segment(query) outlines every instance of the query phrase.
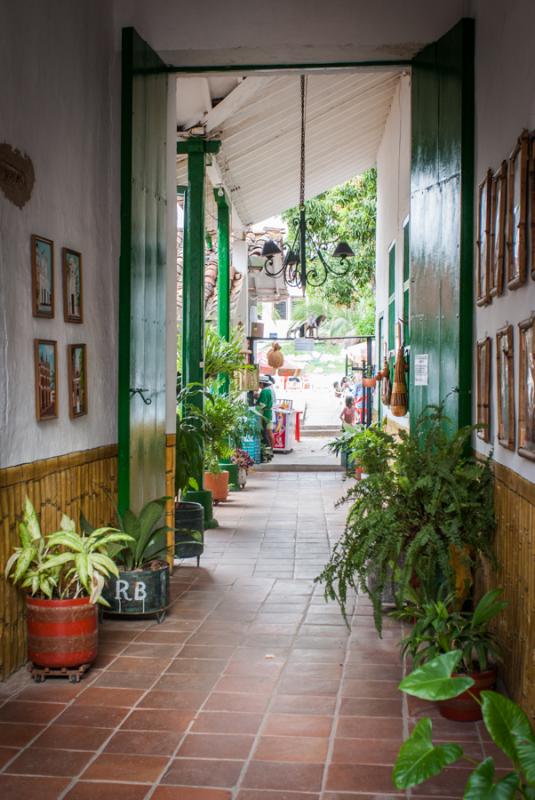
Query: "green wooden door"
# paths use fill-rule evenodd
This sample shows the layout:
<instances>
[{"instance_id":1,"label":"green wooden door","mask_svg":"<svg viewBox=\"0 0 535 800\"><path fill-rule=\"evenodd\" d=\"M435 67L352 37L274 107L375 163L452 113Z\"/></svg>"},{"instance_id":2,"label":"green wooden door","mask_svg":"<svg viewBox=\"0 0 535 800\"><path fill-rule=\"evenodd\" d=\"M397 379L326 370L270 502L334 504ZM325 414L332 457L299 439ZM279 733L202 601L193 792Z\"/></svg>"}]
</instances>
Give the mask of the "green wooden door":
<instances>
[{"instance_id":1,"label":"green wooden door","mask_svg":"<svg viewBox=\"0 0 535 800\"><path fill-rule=\"evenodd\" d=\"M119 509L138 509L149 500L165 494L165 306L166 244L166 150L167 115L167 74L158 71L165 65L132 28L123 29L122 75L121 230L119 337L119 413L118 428L119 450Z\"/></svg>"},{"instance_id":2,"label":"green wooden door","mask_svg":"<svg viewBox=\"0 0 535 800\"><path fill-rule=\"evenodd\" d=\"M427 403L437 403L446 399L446 410L455 426L469 424L471 417L472 286L473 252L474 75L474 22L465 18L437 42L425 48L413 61L412 80L412 144L410 234L411 283L410 290L410 329L411 363L410 406L411 422ZM415 385L415 360L421 355L428 356L428 385Z\"/></svg>"}]
</instances>

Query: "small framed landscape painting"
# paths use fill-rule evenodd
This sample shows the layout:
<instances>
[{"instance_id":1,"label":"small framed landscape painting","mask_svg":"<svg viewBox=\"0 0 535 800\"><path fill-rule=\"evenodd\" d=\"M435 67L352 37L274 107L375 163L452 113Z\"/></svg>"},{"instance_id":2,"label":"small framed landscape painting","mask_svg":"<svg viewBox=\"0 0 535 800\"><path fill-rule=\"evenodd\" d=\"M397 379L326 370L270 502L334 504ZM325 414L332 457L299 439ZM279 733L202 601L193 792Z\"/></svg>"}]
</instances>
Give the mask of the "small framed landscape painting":
<instances>
[{"instance_id":1,"label":"small framed landscape painting","mask_svg":"<svg viewBox=\"0 0 535 800\"><path fill-rule=\"evenodd\" d=\"M498 440L501 445L509 449L514 449L515 440L514 391L514 354L513 350L514 342L513 325L508 325L497 332L496 337L497 406L498 415Z\"/></svg>"},{"instance_id":2,"label":"small framed landscape painting","mask_svg":"<svg viewBox=\"0 0 535 800\"><path fill-rule=\"evenodd\" d=\"M492 208L491 200L492 172L488 170L487 175L479 187L478 194L478 228L477 251L477 305L483 305L487 304L491 301L490 292L490 257L491 253L490 242L491 214Z\"/></svg>"},{"instance_id":3,"label":"small framed landscape painting","mask_svg":"<svg viewBox=\"0 0 535 800\"><path fill-rule=\"evenodd\" d=\"M87 379L86 356L86 344L74 344L68 346L68 371L69 393L69 414L71 418L76 418L87 414Z\"/></svg>"},{"instance_id":4,"label":"small framed landscape painting","mask_svg":"<svg viewBox=\"0 0 535 800\"><path fill-rule=\"evenodd\" d=\"M37 235L31 235L32 295L33 317L54 318L54 248L53 241Z\"/></svg>"},{"instance_id":5,"label":"small framed landscape painting","mask_svg":"<svg viewBox=\"0 0 535 800\"><path fill-rule=\"evenodd\" d=\"M519 434L518 451L520 455L535 460L535 313L529 318L519 324L520 340L519 397Z\"/></svg>"},{"instance_id":6,"label":"small framed landscape painting","mask_svg":"<svg viewBox=\"0 0 535 800\"><path fill-rule=\"evenodd\" d=\"M507 184L507 162L503 161L501 166L494 174L492 180L491 199L492 203L491 216L490 267L490 296L499 296L503 294L505 251L505 231Z\"/></svg>"},{"instance_id":7,"label":"small framed landscape painting","mask_svg":"<svg viewBox=\"0 0 535 800\"><path fill-rule=\"evenodd\" d=\"M526 228L527 218L529 137L525 130L519 138L516 146L509 159L508 176L507 223L507 286L511 289L516 289L526 281L527 256Z\"/></svg>"},{"instance_id":8,"label":"small framed landscape painting","mask_svg":"<svg viewBox=\"0 0 535 800\"><path fill-rule=\"evenodd\" d=\"M82 258L81 253L63 247L62 254L63 288L64 318L65 322L82 323L83 319L82 306Z\"/></svg>"},{"instance_id":9,"label":"small framed landscape painting","mask_svg":"<svg viewBox=\"0 0 535 800\"><path fill-rule=\"evenodd\" d=\"M490 442L490 371L491 349L491 341L490 337L486 337L485 339L477 343L477 423L480 427L477 434L484 442Z\"/></svg>"},{"instance_id":10,"label":"small framed landscape painting","mask_svg":"<svg viewBox=\"0 0 535 800\"><path fill-rule=\"evenodd\" d=\"M34 339L34 348L35 384L36 415L39 422L57 418L58 414L58 396L57 387L58 383L57 364L57 341Z\"/></svg>"}]
</instances>

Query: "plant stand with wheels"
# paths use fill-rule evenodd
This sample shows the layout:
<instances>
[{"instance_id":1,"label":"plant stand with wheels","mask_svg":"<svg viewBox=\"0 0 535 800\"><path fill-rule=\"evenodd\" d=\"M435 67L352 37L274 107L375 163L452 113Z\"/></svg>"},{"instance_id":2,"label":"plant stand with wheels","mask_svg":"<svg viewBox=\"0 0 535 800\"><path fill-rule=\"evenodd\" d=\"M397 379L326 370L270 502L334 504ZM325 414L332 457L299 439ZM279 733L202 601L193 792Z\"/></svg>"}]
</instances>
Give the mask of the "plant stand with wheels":
<instances>
[{"instance_id":1,"label":"plant stand with wheels","mask_svg":"<svg viewBox=\"0 0 535 800\"><path fill-rule=\"evenodd\" d=\"M39 683L44 682L47 677L66 677L73 684L79 683L84 674L89 670L91 664L83 664L75 668L61 667L63 668L41 667L34 664L30 664L28 669L34 682Z\"/></svg>"}]
</instances>

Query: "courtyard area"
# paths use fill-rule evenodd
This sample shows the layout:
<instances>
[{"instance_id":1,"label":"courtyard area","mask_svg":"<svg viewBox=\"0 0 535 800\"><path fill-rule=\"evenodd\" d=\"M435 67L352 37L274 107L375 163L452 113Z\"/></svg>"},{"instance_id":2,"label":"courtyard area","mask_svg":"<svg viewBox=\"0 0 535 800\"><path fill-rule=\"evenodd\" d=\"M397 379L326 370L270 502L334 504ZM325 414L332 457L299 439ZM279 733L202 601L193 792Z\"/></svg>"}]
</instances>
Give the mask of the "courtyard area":
<instances>
[{"instance_id":1,"label":"courtyard area","mask_svg":"<svg viewBox=\"0 0 535 800\"><path fill-rule=\"evenodd\" d=\"M354 604L349 632L335 604L325 604L321 588L313 583L343 527L346 509L333 506L346 487L339 472L252 473L245 491L231 494L228 503L215 509L221 527L206 534L206 549L199 570L189 561L173 573L173 604L165 621L103 621L99 661L79 686L55 679L36 686L22 670L0 686L0 797L4 800L150 800L368 800L403 796L392 790L391 769L400 745L423 706L402 696L396 689L402 674L398 645L400 626L386 618L383 639L377 639L368 602L360 597ZM436 738L466 742L466 751L475 758L497 754L479 724L447 722L430 708ZM417 797L459 798L469 770L456 767L412 792Z\"/></svg>"}]
</instances>

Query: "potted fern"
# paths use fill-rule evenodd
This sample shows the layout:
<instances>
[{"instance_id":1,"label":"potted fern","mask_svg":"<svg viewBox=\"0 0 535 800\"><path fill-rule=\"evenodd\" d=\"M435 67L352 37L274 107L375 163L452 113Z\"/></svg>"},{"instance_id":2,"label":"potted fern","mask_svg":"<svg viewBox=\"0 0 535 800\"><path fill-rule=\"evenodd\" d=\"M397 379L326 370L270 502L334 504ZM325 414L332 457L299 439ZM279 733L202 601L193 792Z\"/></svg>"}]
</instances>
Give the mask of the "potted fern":
<instances>
[{"instance_id":1,"label":"potted fern","mask_svg":"<svg viewBox=\"0 0 535 800\"><path fill-rule=\"evenodd\" d=\"M48 670L72 670L71 679L79 680L77 669L84 670L95 660L97 653L97 603L108 604L102 594L106 580L118 575L118 568L107 552L109 547L122 546L131 541L129 535L109 527L103 527L87 532L79 533L73 520L62 515L59 531L44 535L31 500L25 498L23 516L18 528L20 544L6 563L5 575L27 592L26 598L29 658L36 668ZM34 679L42 680L44 672L34 671Z\"/></svg>"},{"instance_id":2,"label":"potted fern","mask_svg":"<svg viewBox=\"0 0 535 800\"><path fill-rule=\"evenodd\" d=\"M467 426L453 433L442 407L428 406L417 420L412 432L401 431L395 438L378 426L354 434L352 453L368 477L350 488L342 502L351 502L345 529L324 570L316 580L324 583L326 598L338 600L344 614L348 593L359 588L372 599L376 629L381 632L382 597L386 589L391 589L396 606L401 607L411 586L418 586L424 598L433 598L442 582L452 591L460 583L470 584L473 567L481 555L495 563L491 545L494 526L492 479L489 460L481 462L468 454L473 427Z\"/></svg>"}]
</instances>

